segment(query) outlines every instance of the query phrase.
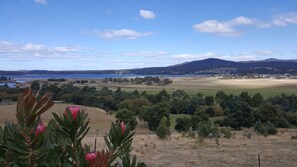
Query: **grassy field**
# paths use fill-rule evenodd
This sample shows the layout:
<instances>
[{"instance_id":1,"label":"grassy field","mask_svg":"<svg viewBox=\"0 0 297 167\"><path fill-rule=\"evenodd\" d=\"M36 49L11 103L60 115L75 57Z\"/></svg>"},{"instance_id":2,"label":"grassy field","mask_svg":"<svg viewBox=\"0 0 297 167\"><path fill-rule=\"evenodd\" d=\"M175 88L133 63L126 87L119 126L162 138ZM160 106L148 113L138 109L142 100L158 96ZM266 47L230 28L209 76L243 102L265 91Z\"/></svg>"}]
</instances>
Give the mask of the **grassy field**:
<instances>
[{"instance_id":1,"label":"grassy field","mask_svg":"<svg viewBox=\"0 0 297 167\"><path fill-rule=\"evenodd\" d=\"M265 137L257 135L252 129L245 129L241 131L233 131L234 138L228 139L220 138L218 144L216 143L214 139L206 139L202 142L188 137L183 137L181 134L173 132L171 136L168 140L161 140L153 133L149 131L143 123L139 123L136 129L136 134L133 141L133 146L132 155L137 155L139 160L144 161L150 167L163 167L168 166L173 167L190 166L224 167L253 166L257 166L258 159L256 158L260 153L262 166L268 166L273 167L286 166L290 167L297 166L296 156L297 158L297 140L292 140L291 136L297 134L297 129L279 129L279 133L277 135ZM106 148L103 139L103 137L110 127L111 122L116 120L113 116L98 108L80 106L89 114L90 120L90 125L91 129L83 142L90 144L94 143L95 138L97 138L97 148ZM4 124L5 121L15 121L15 104L10 105L0 105L0 124ZM65 104L55 104L51 109L42 116L42 121L47 122L52 116L51 112L62 113L67 105ZM176 115L172 117L172 121L178 117L182 117L186 115Z\"/></svg>"},{"instance_id":2,"label":"grassy field","mask_svg":"<svg viewBox=\"0 0 297 167\"><path fill-rule=\"evenodd\" d=\"M251 96L259 92L265 97L268 97L284 93L289 94L293 93L297 94L297 80L291 79L283 79L279 80L275 79L221 79L213 77L181 77L177 78L171 78L173 81L173 83L168 85L163 86L153 85L149 86L145 85L117 84L118 83L102 83L100 79L95 80L97 83L79 84L74 84L79 87L88 86L94 86L98 89L101 89L103 87L108 87L113 90L116 90L119 86L124 90L129 91L133 91L136 89L141 92L141 91L145 91L152 94L157 93L163 89L165 89L170 93L178 89L185 90L189 95L193 96L200 92L206 95L215 95L217 91L222 90L229 94L230 93L237 95L243 91L247 91ZM67 82L76 80L77 79L72 79ZM91 81L92 79L88 80Z\"/></svg>"}]
</instances>

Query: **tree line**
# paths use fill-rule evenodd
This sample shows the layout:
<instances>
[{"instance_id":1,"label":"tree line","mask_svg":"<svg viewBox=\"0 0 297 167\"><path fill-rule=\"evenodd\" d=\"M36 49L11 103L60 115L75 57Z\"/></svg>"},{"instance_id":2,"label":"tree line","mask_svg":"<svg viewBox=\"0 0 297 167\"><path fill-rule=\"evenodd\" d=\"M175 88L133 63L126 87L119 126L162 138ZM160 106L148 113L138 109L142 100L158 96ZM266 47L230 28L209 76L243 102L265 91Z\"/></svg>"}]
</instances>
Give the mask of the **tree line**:
<instances>
[{"instance_id":1,"label":"tree line","mask_svg":"<svg viewBox=\"0 0 297 167\"><path fill-rule=\"evenodd\" d=\"M215 121L215 125L230 127L238 130L244 127L250 128L256 126L260 130L272 128L289 128L297 126L297 96L294 94L282 94L264 99L260 92L252 96L245 91L238 95L228 94L221 90L216 93L215 96L206 96L199 92L194 96L190 96L183 90L176 90L170 94L165 89L155 94L150 94L145 91L141 92L137 90L131 92L125 91L120 88L116 90L111 90L106 87L98 90L94 87L90 87L86 86L80 89L71 83L63 85L60 87L52 84L46 83L41 86L37 83L31 85L32 90L39 93L40 97L47 92L53 93L53 100L57 100L75 104L101 108L109 112L116 112L116 116L119 121L124 121L129 122L134 129L137 124L136 118L146 122L150 130L155 131L163 117L166 121L166 125L170 127L170 114L187 114L192 115L190 121L186 120L178 120L180 124L185 125L181 122L191 123L184 128L187 130L199 127L199 122L204 121L208 121L209 117L223 116L219 120ZM6 93L19 93L20 89L5 88ZM2 88L0 91L2 94ZM7 92L14 90L13 92ZM211 126L206 124L205 126Z\"/></svg>"},{"instance_id":2,"label":"tree line","mask_svg":"<svg viewBox=\"0 0 297 167\"><path fill-rule=\"evenodd\" d=\"M143 78L138 77L134 78L105 78L101 81L104 83L112 83L129 84L137 84L154 85L167 85L173 82L172 81L172 80L168 78L154 77L151 76L147 76Z\"/></svg>"}]
</instances>

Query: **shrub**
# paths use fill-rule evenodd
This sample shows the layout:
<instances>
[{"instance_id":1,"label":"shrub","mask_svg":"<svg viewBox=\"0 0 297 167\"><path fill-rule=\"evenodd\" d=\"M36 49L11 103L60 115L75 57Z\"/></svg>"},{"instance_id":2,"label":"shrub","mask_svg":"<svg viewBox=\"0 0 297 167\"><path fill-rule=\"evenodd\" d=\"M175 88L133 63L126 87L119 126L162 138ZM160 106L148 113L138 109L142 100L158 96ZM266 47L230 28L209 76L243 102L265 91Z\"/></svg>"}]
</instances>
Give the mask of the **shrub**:
<instances>
[{"instance_id":1,"label":"shrub","mask_svg":"<svg viewBox=\"0 0 297 167\"><path fill-rule=\"evenodd\" d=\"M273 124L270 122L262 123L260 120L256 122L254 126L254 129L257 133L265 136L277 134L278 131L274 124Z\"/></svg>"},{"instance_id":2,"label":"shrub","mask_svg":"<svg viewBox=\"0 0 297 167\"><path fill-rule=\"evenodd\" d=\"M191 117L191 121L192 127L193 130L197 130L199 122L203 121L207 121L209 120L209 116L204 112L203 111L201 108L198 108Z\"/></svg>"},{"instance_id":3,"label":"shrub","mask_svg":"<svg viewBox=\"0 0 297 167\"><path fill-rule=\"evenodd\" d=\"M198 127L198 136L201 137L211 137L209 138L217 137L218 135L218 128L212 121L208 120L209 121L203 121L199 122Z\"/></svg>"},{"instance_id":4,"label":"shrub","mask_svg":"<svg viewBox=\"0 0 297 167\"><path fill-rule=\"evenodd\" d=\"M176 121L175 130L177 130L179 132L185 132L189 131L190 127L191 127L191 123L189 118L183 117L185 118L177 118Z\"/></svg>"},{"instance_id":5,"label":"shrub","mask_svg":"<svg viewBox=\"0 0 297 167\"><path fill-rule=\"evenodd\" d=\"M232 136L232 134L230 130L226 128L223 128L219 131L222 133L224 138L230 139Z\"/></svg>"},{"instance_id":6,"label":"shrub","mask_svg":"<svg viewBox=\"0 0 297 167\"><path fill-rule=\"evenodd\" d=\"M160 122L158 128L157 126L156 132L157 136L161 139L168 139L166 138L170 136L170 131L169 126L166 125L167 118L163 116Z\"/></svg>"},{"instance_id":7,"label":"shrub","mask_svg":"<svg viewBox=\"0 0 297 167\"><path fill-rule=\"evenodd\" d=\"M82 146L82 141L89 129L88 125L89 123L88 114L83 111L78 107L72 106L67 107L65 112L61 115L53 114L54 119L50 120L47 126L43 123L40 117L45 112L54 104L49 95L43 96L38 103L31 90L27 88L19 98L17 104L17 110L16 114L17 120L17 124L7 122L3 129L0 125L0 166L20 166L24 167L41 166L54 166L85 167L89 166L94 167L107 167L112 165L123 166L133 166L144 167L145 163L136 163L136 156L131 160L129 153L131 149L133 133L127 125L121 124L112 124L111 128L108 135L104 137L107 148L101 151L97 151L95 143L95 148L91 150L88 145Z\"/></svg>"},{"instance_id":8,"label":"shrub","mask_svg":"<svg viewBox=\"0 0 297 167\"><path fill-rule=\"evenodd\" d=\"M135 116L134 112L131 111L125 108L123 109L122 109L117 112L115 117L117 118L117 123L123 122L127 124L129 124L129 125L132 131L133 130L136 128L137 124L136 116Z\"/></svg>"}]
</instances>

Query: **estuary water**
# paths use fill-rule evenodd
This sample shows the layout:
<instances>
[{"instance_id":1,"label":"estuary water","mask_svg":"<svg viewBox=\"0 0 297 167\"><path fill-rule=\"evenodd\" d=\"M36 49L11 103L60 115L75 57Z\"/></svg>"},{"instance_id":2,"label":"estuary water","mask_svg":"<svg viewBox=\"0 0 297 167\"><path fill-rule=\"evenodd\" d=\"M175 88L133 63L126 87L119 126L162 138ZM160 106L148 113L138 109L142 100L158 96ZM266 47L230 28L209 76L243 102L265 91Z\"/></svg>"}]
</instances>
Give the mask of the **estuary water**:
<instances>
[{"instance_id":1,"label":"estuary water","mask_svg":"<svg viewBox=\"0 0 297 167\"><path fill-rule=\"evenodd\" d=\"M111 78L128 78L141 77L150 76L169 77L182 77L201 76L208 76L206 75L146 75L128 74L57 74L43 75L37 74L39 75L2 75L6 77L12 78L17 81L25 81L39 79L44 79L55 78L57 79L62 78L69 79L67 78L84 79L92 79Z\"/></svg>"}]
</instances>

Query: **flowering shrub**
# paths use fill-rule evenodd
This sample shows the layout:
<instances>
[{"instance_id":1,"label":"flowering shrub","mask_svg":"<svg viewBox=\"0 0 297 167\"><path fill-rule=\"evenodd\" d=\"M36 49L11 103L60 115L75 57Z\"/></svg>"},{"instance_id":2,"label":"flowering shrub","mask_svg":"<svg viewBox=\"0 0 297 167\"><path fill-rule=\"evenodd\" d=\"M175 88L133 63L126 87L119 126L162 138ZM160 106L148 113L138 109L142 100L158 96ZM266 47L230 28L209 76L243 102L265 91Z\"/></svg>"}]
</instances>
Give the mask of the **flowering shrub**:
<instances>
[{"instance_id":1,"label":"flowering shrub","mask_svg":"<svg viewBox=\"0 0 297 167\"><path fill-rule=\"evenodd\" d=\"M80 108L75 106L68 106L62 115L53 114L54 119L50 120L46 126L39 117L50 108L54 104L49 95L43 96L38 102L31 90L27 88L18 98L16 112L17 123L6 122L4 128L0 127L0 166L27 167L32 167L43 166L47 167L55 166L60 167L64 166L77 167L85 167L89 166L94 167L146 167L144 163L137 162L135 155L131 160L130 153L134 133L130 130L129 125L125 125L124 122L117 124L112 123L112 125L108 135L104 137L107 147L108 148L97 151L95 142L95 148L91 150L88 145L82 145L82 141L89 131L89 123L88 114L80 110Z\"/></svg>"}]
</instances>

